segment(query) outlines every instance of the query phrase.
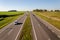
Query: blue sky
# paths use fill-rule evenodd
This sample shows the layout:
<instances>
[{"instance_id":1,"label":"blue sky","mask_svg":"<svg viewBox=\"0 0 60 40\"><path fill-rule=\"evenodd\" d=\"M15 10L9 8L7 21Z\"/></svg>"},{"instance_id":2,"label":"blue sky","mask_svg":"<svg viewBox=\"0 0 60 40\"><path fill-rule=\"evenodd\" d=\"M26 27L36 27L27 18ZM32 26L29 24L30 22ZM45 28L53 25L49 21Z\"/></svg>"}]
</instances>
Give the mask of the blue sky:
<instances>
[{"instance_id":1,"label":"blue sky","mask_svg":"<svg viewBox=\"0 0 60 40\"><path fill-rule=\"evenodd\" d=\"M47 10L56 9L60 9L60 0L0 0L0 11L11 10L27 10L40 9L49 9Z\"/></svg>"}]
</instances>

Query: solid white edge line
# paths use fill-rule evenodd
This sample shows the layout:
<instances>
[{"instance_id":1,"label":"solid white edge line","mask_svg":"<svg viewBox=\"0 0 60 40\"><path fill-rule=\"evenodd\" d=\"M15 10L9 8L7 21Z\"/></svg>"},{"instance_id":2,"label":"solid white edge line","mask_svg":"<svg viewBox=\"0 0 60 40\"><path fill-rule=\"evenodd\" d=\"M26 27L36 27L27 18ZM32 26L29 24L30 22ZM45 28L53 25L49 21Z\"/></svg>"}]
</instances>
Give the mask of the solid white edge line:
<instances>
[{"instance_id":1,"label":"solid white edge line","mask_svg":"<svg viewBox=\"0 0 60 40\"><path fill-rule=\"evenodd\" d=\"M57 35L58 38L60 38L60 35Z\"/></svg>"},{"instance_id":2,"label":"solid white edge line","mask_svg":"<svg viewBox=\"0 0 60 40\"><path fill-rule=\"evenodd\" d=\"M54 30L53 29L51 29L48 27L53 33L55 33L59 39L60 38L60 34L57 34L60 33L60 30L53 25L51 24L50 23L42 19L46 24L49 24L51 26L51 28L54 28ZM35 16L39 18L38 16ZM33 14L36 15L36 14ZM56 31L58 31L56 32ZM57 33L57 32L59 32ZM56 31L55 30L56 30Z\"/></svg>"},{"instance_id":3,"label":"solid white edge line","mask_svg":"<svg viewBox=\"0 0 60 40\"><path fill-rule=\"evenodd\" d=\"M33 23L31 16L32 15L30 15L32 26L35 37L35 40L37 40L37 38L36 33L34 28Z\"/></svg>"},{"instance_id":4,"label":"solid white edge line","mask_svg":"<svg viewBox=\"0 0 60 40\"><path fill-rule=\"evenodd\" d=\"M18 33L15 39L16 40L17 40L18 37L22 29L24 24L27 17L26 17Z\"/></svg>"},{"instance_id":5,"label":"solid white edge line","mask_svg":"<svg viewBox=\"0 0 60 40\"><path fill-rule=\"evenodd\" d=\"M50 38L47 40L52 40Z\"/></svg>"}]
</instances>

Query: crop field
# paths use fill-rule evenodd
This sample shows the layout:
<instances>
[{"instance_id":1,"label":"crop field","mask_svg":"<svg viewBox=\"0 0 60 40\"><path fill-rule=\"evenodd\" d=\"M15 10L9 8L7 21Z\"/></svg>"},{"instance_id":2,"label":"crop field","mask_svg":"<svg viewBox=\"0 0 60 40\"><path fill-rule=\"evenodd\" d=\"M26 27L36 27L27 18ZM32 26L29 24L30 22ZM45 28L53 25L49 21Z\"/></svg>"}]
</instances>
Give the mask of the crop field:
<instances>
[{"instance_id":1,"label":"crop field","mask_svg":"<svg viewBox=\"0 0 60 40\"><path fill-rule=\"evenodd\" d=\"M32 37L31 32L32 26L29 14L23 26L23 28L20 36L20 40L32 40Z\"/></svg>"},{"instance_id":2,"label":"crop field","mask_svg":"<svg viewBox=\"0 0 60 40\"><path fill-rule=\"evenodd\" d=\"M36 15L45 20L56 27L56 28L60 29L60 12L34 12Z\"/></svg>"},{"instance_id":3,"label":"crop field","mask_svg":"<svg viewBox=\"0 0 60 40\"><path fill-rule=\"evenodd\" d=\"M0 12L0 29L7 25L8 24L12 22L18 18L20 16L24 14L24 12Z\"/></svg>"},{"instance_id":4,"label":"crop field","mask_svg":"<svg viewBox=\"0 0 60 40\"><path fill-rule=\"evenodd\" d=\"M60 19L60 12L43 12L43 15L50 17L52 17Z\"/></svg>"}]
</instances>

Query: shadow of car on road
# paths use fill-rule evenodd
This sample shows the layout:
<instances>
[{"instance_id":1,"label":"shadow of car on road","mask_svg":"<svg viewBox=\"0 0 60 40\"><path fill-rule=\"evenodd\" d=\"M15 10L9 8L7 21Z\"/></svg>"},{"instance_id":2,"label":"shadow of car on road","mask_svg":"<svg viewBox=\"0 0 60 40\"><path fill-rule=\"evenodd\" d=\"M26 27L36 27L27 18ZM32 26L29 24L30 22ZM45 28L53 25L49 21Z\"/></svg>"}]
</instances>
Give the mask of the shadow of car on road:
<instances>
[{"instance_id":1,"label":"shadow of car on road","mask_svg":"<svg viewBox=\"0 0 60 40\"><path fill-rule=\"evenodd\" d=\"M15 21L15 25L20 25L24 23L16 22Z\"/></svg>"}]
</instances>

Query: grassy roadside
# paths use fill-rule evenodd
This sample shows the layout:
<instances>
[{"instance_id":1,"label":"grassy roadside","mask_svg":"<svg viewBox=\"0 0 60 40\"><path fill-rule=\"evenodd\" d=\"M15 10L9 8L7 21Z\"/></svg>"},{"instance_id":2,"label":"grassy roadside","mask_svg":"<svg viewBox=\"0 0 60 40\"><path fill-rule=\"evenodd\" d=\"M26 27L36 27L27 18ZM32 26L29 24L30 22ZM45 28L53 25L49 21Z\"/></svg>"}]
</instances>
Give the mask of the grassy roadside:
<instances>
[{"instance_id":1,"label":"grassy roadside","mask_svg":"<svg viewBox=\"0 0 60 40\"><path fill-rule=\"evenodd\" d=\"M29 14L26 20L24 26L23 24L23 28L20 36L20 40L32 40L31 31L32 27L31 22Z\"/></svg>"},{"instance_id":2,"label":"grassy roadside","mask_svg":"<svg viewBox=\"0 0 60 40\"><path fill-rule=\"evenodd\" d=\"M43 15L50 17L59 18L60 20L60 12L38 12L41 13Z\"/></svg>"},{"instance_id":3,"label":"grassy roadside","mask_svg":"<svg viewBox=\"0 0 60 40\"><path fill-rule=\"evenodd\" d=\"M60 21L53 20L50 18L48 18L44 16L37 12L36 14L35 12L35 14L48 22L53 25L57 28L60 29Z\"/></svg>"},{"instance_id":4,"label":"grassy roadside","mask_svg":"<svg viewBox=\"0 0 60 40\"><path fill-rule=\"evenodd\" d=\"M25 12L0 12L0 15L13 15L23 13Z\"/></svg>"},{"instance_id":5,"label":"grassy roadside","mask_svg":"<svg viewBox=\"0 0 60 40\"><path fill-rule=\"evenodd\" d=\"M24 14L25 13L18 12L20 13L16 12L0 12L0 15L14 15L16 16L7 17L2 19L4 20L0 21L0 29L7 25L15 20L20 16ZM15 14L19 14L20 15L15 15Z\"/></svg>"},{"instance_id":6,"label":"grassy roadside","mask_svg":"<svg viewBox=\"0 0 60 40\"><path fill-rule=\"evenodd\" d=\"M17 16L13 17L10 17L6 18L2 21L0 21L0 29L12 22L19 17Z\"/></svg>"}]
</instances>

